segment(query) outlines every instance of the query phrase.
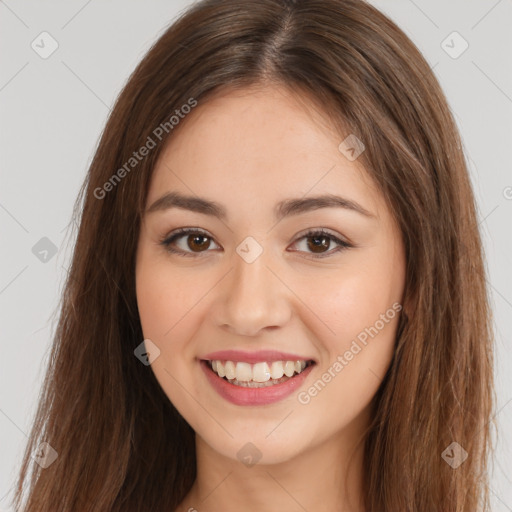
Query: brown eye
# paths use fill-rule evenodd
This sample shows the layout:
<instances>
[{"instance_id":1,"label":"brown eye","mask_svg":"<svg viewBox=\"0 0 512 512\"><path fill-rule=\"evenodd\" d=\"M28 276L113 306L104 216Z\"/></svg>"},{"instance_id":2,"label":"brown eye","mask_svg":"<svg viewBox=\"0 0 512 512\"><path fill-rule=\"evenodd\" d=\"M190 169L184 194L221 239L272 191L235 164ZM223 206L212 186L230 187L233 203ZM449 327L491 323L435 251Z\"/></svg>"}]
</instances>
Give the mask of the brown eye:
<instances>
[{"instance_id":1,"label":"brown eye","mask_svg":"<svg viewBox=\"0 0 512 512\"><path fill-rule=\"evenodd\" d=\"M308 248L314 253L321 253L325 252L324 249L328 250L331 242L329 236L321 235L323 236L313 236L307 237L308 243Z\"/></svg>"},{"instance_id":2,"label":"brown eye","mask_svg":"<svg viewBox=\"0 0 512 512\"><path fill-rule=\"evenodd\" d=\"M301 237L298 240L294 245L298 246L299 252L303 252L315 258L320 258L327 257L354 246L327 231L321 229L307 232ZM334 248L330 249L332 245Z\"/></svg>"},{"instance_id":3,"label":"brown eye","mask_svg":"<svg viewBox=\"0 0 512 512\"><path fill-rule=\"evenodd\" d=\"M209 237L202 235L188 235L187 240L187 245L191 250L200 252L204 249L206 249L209 247L210 243Z\"/></svg>"},{"instance_id":4,"label":"brown eye","mask_svg":"<svg viewBox=\"0 0 512 512\"><path fill-rule=\"evenodd\" d=\"M174 253L185 256L193 256L208 252L208 250L213 240L210 236L197 229L183 228L172 234L160 242L165 247L168 252Z\"/></svg>"}]
</instances>

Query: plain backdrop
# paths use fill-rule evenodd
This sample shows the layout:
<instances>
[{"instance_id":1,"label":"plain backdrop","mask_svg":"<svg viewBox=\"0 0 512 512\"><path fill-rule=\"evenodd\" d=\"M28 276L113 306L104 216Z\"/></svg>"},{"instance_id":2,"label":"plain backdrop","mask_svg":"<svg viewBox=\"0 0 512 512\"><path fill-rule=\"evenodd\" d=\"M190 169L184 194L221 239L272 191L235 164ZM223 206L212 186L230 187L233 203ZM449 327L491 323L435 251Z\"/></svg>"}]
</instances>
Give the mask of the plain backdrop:
<instances>
[{"instance_id":1,"label":"plain backdrop","mask_svg":"<svg viewBox=\"0 0 512 512\"><path fill-rule=\"evenodd\" d=\"M0 200L0 280L1 350L0 367L0 511L9 509L7 503L35 412L57 315L58 302L69 261L70 247L66 230L71 219L72 207L114 100L137 63L162 32L190 2L183 0L70 0L66 1L0 0L0 171L1 175ZM512 0L380 0L371 2L392 18L418 46L435 72L447 96L462 135L479 209L480 225L487 257L489 287L492 298L496 339L496 381L497 407L494 414L500 430L492 476L493 512L512 511L512 357L511 353L512 315L512 155Z\"/></svg>"}]
</instances>

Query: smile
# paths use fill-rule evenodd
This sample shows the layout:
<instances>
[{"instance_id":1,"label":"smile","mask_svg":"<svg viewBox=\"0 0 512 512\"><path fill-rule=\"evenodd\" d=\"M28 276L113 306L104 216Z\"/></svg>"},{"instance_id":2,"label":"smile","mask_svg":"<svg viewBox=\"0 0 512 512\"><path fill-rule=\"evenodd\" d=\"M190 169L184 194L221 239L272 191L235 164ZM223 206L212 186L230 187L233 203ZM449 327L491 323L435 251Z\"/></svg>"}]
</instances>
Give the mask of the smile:
<instances>
[{"instance_id":1,"label":"smile","mask_svg":"<svg viewBox=\"0 0 512 512\"><path fill-rule=\"evenodd\" d=\"M201 359L199 362L208 382L213 390L225 400L239 406L249 406L268 405L282 400L289 396L300 388L316 364L314 360L285 360L259 361L251 363L244 361L236 361L221 359Z\"/></svg>"},{"instance_id":2,"label":"smile","mask_svg":"<svg viewBox=\"0 0 512 512\"><path fill-rule=\"evenodd\" d=\"M283 361L261 362L251 364L247 362L242 362L213 360L208 362L213 372L233 385L254 388L261 388L280 384L301 373L304 369L313 364L313 361L298 360L296 361Z\"/></svg>"}]
</instances>

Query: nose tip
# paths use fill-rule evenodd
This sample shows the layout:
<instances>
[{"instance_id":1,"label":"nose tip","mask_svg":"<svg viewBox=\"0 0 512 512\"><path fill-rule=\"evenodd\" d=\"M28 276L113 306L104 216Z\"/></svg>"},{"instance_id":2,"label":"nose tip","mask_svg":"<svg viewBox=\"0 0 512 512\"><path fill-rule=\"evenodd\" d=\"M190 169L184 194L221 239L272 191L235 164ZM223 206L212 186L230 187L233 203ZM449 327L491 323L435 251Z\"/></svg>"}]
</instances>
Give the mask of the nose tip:
<instances>
[{"instance_id":1,"label":"nose tip","mask_svg":"<svg viewBox=\"0 0 512 512\"><path fill-rule=\"evenodd\" d=\"M261 255L250 264L241 257L236 262L234 271L225 284L225 289L221 295L220 324L231 332L244 336L256 336L262 329L273 330L284 325L289 319L291 315L290 306L286 296L286 288L276 277L267 265L264 257Z\"/></svg>"}]
</instances>

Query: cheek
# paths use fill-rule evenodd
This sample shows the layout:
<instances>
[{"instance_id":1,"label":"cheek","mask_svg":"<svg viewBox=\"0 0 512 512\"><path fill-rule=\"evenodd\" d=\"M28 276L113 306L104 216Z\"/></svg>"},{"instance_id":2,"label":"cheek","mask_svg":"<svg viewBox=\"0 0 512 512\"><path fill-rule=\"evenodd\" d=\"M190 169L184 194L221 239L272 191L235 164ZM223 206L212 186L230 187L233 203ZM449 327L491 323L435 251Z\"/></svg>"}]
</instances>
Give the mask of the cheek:
<instances>
[{"instance_id":1,"label":"cheek","mask_svg":"<svg viewBox=\"0 0 512 512\"><path fill-rule=\"evenodd\" d=\"M340 414L352 416L369 402L376 391L392 359L401 308L401 300L403 289L403 279L402 270L393 258L384 258L376 254L346 264L343 268L331 273L323 282L317 280L316 285L308 292L308 302L314 306L314 313L330 328L321 330L320 349L323 353L316 377L322 381L308 394L312 397L321 391L323 396L318 402L327 407L329 403L340 404Z\"/></svg>"},{"instance_id":2,"label":"cheek","mask_svg":"<svg viewBox=\"0 0 512 512\"><path fill-rule=\"evenodd\" d=\"M192 265L188 267L172 265L165 254L161 255L151 251L145 247L140 252L137 259L136 280L136 289L139 314L144 338L149 339L160 349L160 356L152 363L151 367L162 387L172 402L178 407L186 405L188 394L183 392L183 387L195 396L199 393L195 388L196 382L192 375L197 363L195 359L196 355L194 344L190 342L197 337L197 331L204 321L205 309L205 296L218 279L206 268L202 270L197 266Z\"/></svg>"},{"instance_id":3,"label":"cheek","mask_svg":"<svg viewBox=\"0 0 512 512\"><path fill-rule=\"evenodd\" d=\"M345 424L360 414L369 404L379 387L393 357L397 329L402 307L401 303L405 276L403 254L389 247L384 250L367 251L364 258L350 259L340 272L333 272L322 288L332 293L320 293L320 289L310 298L316 306L316 312L336 334L322 336L321 342L326 352L312 384L299 398L299 402L311 410L331 410L341 424Z\"/></svg>"},{"instance_id":4,"label":"cheek","mask_svg":"<svg viewBox=\"0 0 512 512\"><path fill-rule=\"evenodd\" d=\"M324 278L316 279L315 285L303 289L302 296L306 297L314 312L329 328L321 331L329 334L324 336L324 346L329 348L330 352L334 351L338 352L346 350L352 340L359 336L364 342L364 333L377 323L377 329L382 331L385 323L386 331L391 330L391 321L395 316L395 311L392 306L401 300L402 289L400 276L379 264L369 261L346 266L342 269L332 272ZM382 315L386 316L383 320Z\"/></svg>"},{"instance_id":5,"label":"cheek","mask_svg":"<svg viewBox=\"0 0 512 512\"><path fill-rule=\"evenodd\" d=\"M351 286L342 287L340 294L324 307L326 321L337 334L323 336L320 341L325 351L309 387L301 391L296 399L314 416L328 410L337 419L332 427L333 431L349 423L357 417L367 408L378 389L392 360L401 307L398 302L389 302L387 294L367 293L353 282Z\"/></svg>"},{"instance_id":6,"label":"cheek","mask_svg":"<svg viewBox=\"0 0 512 512\"><path fill-rule=\"evenodd\" d=\"M166 260L165 255L146 254L150 252L142 249L138 255L136 274L136 291L139 314L143 331L145 337L158 339L165 343L172 338L176 339L175 332L182 322L187 320L189 316L193 314L195 305L202 295L201 291L205 281L198 278L194 271L181 269L174 267Z\"/></svg>"},{"instance_id":7,"label":"cheek","mask_svg":"<svg viewBox=\"0 0 512 512\"><path fill-rule=\"evenodd\" d=\"M392 357L401 306L399 302L390 300L388 292L382 293L377 289L366 288L363 283L352 278L349 282L342 283L335 295L323 303L316 302L319 308L319 316L323 318L333 332L326 334L320 339L322 346L326 353L322 361L323 368L331 368L336 361L341 362L343 368L337 367L337 375L342 373L346 376L359 377L364 373L366 378L373 370L378 377L384 373Z\"/></svg>"},{"instance_id":8,"label":"cheek","mask_svg":"<svg viewBox=\"0 0 512 512\"><path fill-rule=\"evenodd\" d=\"M136 290L139 315L144 337L156 344L160 351L159 356L151 363L151 369L164 392L177 409L186 416L194 429L200 427L192 420L200 413L194 409L196 402L190 399L190 395L197 396L200 392L195 387L196 383L192 375L190 364L192 355L187 341L193 338L198 322L194 316L200 309L195 306L202 294L199 281L192 280L174 268L163 258L147 255L143 250L138 254L136 274Z\"/></svg>"},{"instance_id":9,"label":"cheek","mask_svg":"<svg viewBox=\"0 0 512 512\"><path fill-rule=\"evenodd\" d=\"M165 275L161 274L156 266L148 266L141 264L137 271L137 281L136 279L138 309L144 336L151 339L162 339L165 333L172 325L171 323L175 304L173 297L172 289L169 285Z\"/></svg>"}]
</instances>

